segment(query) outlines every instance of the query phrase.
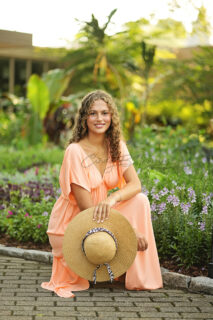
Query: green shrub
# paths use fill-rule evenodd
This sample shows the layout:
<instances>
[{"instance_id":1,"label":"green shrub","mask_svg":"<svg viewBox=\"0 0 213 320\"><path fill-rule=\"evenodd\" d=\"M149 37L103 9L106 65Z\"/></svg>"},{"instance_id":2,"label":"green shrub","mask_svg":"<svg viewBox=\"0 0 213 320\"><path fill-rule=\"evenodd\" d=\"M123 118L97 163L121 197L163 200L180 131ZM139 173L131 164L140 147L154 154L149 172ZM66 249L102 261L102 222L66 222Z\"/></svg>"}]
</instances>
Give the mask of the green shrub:
<instances>
[{"instance_id":1,"label":"green shrub","mask_svg":"<svg viewBox=\"0 0 213 320\"><path fill-rule=\"evenodd\" d=\"M63 150L58 147L48 147L44 145L37 145L29 148L29 146L21 150L11 147L0 146L0 172L4 171L14 173L17 171L23 171L34 166L39 166L43 165L48 164L48 165L61 164L63 157L64 150Z\"/></svg>"},{"instance_id":2,"label":"green shrub","mask_svg":"<svg viewBox=\"0 0 213 320\"><path fill-rule=\"evenodd\" d=\"M135 161L135 165L142 183L142 189L148 196L151 204L153 224L159 255L161 259L167 259L172 258L176 260L178 264L187 266L196 265L207 265L210 258L211 249L211 233L213 222L213 183L212 179L213 171L213 154L212 150L202 146L199 140L199 135L190 135L183 128L176 131L168 127L169 128L158 130L153 130L149 128L137 132L134 148L130 146L131 153Z\"/></svg>"}]
</instances>

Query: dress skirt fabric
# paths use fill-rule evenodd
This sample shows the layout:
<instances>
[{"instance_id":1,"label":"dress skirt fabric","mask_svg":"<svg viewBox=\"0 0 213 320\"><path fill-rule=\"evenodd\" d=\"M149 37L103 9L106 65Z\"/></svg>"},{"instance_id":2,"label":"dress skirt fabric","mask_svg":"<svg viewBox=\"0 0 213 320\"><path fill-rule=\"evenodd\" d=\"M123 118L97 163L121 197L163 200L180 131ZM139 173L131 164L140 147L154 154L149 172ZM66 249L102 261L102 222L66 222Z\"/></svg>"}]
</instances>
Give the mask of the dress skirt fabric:
<instances>
[{"instance_id":1,"label":"dress skirt fabric","mask_svg":"<svg viewBox=\"0 0 213 320\"><path fill-rule=\"evenodd\" d=\"M80 212L71 189L71 183L75 183L81 186L90 192L94 205L95 205L107 197L107 191L116 187L121 188L125 183L123 177L124 171L133 163L125 143L121 140L121 152L123 161L120 162L118 166L112 163L109 158L103 178L94 163L91 164L89 159L79 144L75 143L71 144L66 150L59 177L62 194L55 204L51 214L47 231L52 249L53 258L52 273L50 281L41 283L42 288L53 291L60 297L68 298L74 296L73 291L79 291L89 289L89 282L75 274L67 265L64 259L62 251L63 236L67 226L74 216ZM128 219L132 226L145 236L148 242L148 249L144 251L138 251L135 259L133 263L126 273L125 282L125 288L131 290L151 290L163 287L160 267L152 225L149 201L146 195L140 193L130 199L116 204L113 208L117 210Z\"/></svg>"}]
</instances>

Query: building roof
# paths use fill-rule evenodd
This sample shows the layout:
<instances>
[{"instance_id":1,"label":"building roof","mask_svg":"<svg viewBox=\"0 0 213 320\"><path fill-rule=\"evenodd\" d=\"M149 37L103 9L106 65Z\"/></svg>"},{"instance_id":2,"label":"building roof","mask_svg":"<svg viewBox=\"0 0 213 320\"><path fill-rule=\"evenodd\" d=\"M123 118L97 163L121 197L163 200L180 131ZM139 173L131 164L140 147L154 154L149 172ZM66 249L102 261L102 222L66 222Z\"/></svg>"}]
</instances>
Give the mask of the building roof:
<instances>
[{"instance_id":1,"label":"building roof","mask_svg":"<svg viewBox=\"0 0 213 320\"><path fill-rule=\"evenodd\" d=\"M57 49L46 48L34 47L32 44L32 34L13 31L4 30L0 30L0 58L2 57L9 58L28 59L46 61L52 62L56 62L60 59L64 52L62 48L61 50Z\"/></svg>"}]
</instances>

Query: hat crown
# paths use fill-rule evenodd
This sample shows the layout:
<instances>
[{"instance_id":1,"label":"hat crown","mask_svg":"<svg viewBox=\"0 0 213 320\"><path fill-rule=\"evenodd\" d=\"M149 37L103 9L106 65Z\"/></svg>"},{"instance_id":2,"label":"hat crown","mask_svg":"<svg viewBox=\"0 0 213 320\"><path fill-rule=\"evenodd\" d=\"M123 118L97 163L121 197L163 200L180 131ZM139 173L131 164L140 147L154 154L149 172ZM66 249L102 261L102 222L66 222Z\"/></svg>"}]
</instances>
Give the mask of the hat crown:
<instances>
[{"instance_id":1,"label":"hat crown","mask_svg":"<svg viewBox=\"0 0 213 320\"><path fill-rule=\"evenodd\" d=\"M100 231L90 235L85 239L84 246L85 254L87 258L91 263L96 265L97 264L109 263L114 257L116 253L116 245L114 240L111 235L105 232Z\"/></svg>"}]
</instances>

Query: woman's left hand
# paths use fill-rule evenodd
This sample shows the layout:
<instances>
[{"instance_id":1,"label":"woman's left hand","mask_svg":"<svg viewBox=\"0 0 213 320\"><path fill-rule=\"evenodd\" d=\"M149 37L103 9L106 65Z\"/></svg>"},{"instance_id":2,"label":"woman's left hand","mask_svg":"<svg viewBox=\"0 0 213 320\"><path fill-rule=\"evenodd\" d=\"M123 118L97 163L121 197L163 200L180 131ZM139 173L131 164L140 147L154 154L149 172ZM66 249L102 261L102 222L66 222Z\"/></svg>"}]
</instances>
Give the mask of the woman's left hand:
<instances>
[{"instance_id":1,"label":"woman's left hand","mask_svg":"<svg viewBox=\"0 0 213 320\"><path fill-rule=\"evenodd\" d=\"M111 207L115 205L117 201L116 200L113 196L109 196L108 198L100 202L94 209L93 220L95 220L98 222L96 223L104 222L104 220L109 218L109 215Z\"/></svg>"}]
</instances>

